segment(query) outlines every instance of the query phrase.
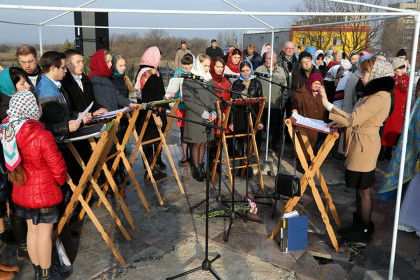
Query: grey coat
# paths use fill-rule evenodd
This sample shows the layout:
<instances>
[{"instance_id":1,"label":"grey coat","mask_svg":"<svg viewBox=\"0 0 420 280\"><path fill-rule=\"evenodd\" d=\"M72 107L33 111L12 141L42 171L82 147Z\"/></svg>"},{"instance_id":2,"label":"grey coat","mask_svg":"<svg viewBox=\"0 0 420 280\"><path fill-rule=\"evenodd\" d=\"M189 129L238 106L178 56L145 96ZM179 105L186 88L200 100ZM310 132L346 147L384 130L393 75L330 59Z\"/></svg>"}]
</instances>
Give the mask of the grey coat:
<instances>
[{"instance_id":1,"label":"grey coat","mask_svg":"<svg viewBox=\"0 0 420 280\"><path fill-rule=\"evenodd\" d=\"M288 91L284 90L278 85L272 83L271 105L271 109L280 109L280 105L284 106L288 98ZM279 84L284 85L282 86L287 86L287 81L286 75L283 69L275 64L273 74L272 72L273 77L272 81ZM266 98L265 108L268 108L269 98L269 91L270 85L269 78L259 78L262 86L262 92ZM256 70L256 72L268 74L271 73L266 65L260 65Z\"/></svg>"},{"instance_id":2,"label":"grey coat","mask_svg":"<svg viewBox=\"0 0 420 280\"><path fill-rule=\"evenodd\" d=\"M345 86L344 96L343 105L343 110L347 113L352 113L355 105L358 100L358 98L356 92L356 86L360 78L360 74L361 74L360 70L358 70L353 73L349 75L351 75L348 79Z\"/></svg>"},{"instance_id":3,"label":"grey coat","mask_svg":"<svg viewBox=\"0 0 420 280\"><path fill-rule=\"evenodd\" d=\"M217 110L216 109L217 97L212 94L205 88L200 84L194 81L185 79L182 86L182 93L184 100L185 105L187 106L186 119L195 121L200 122L207 122L207 118L203 118L203 115L207 115L211 113L216 114ZM191 143L201 143L206 142L207 138L206 133L206 129L204 126L186 121L184 129L184 141ZM206 84L213 85L213 80L209 80ZM214 92L214 89L208 89ZM211 133L211 137L213 137L213 133Z\"/></svg>"},{"instance_id":4,"label":"grey coat","mask_svg":"<svg viewBox=\"0 0 420 280\"><path fill-rule=\"evenodd\" d=\"M132 103L129 98L125 98L115 86L109 78L97 76L98 75L92 75L91 82L93 87L94 95L96 102L103 105L108 111L113 111L118 109L121 107L125 107Z\"/></svg>"}]
</instances>

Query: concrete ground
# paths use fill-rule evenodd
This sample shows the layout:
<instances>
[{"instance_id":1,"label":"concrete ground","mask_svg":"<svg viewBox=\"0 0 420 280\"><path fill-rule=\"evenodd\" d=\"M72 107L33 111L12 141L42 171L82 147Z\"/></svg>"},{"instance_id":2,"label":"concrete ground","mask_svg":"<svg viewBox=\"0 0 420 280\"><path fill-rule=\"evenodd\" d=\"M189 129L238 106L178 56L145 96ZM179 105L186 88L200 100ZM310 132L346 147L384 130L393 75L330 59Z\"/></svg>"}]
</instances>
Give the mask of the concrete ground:
<instances>
[{"instance_id":1,"label":"concrete ground","mask_svg":"<svg viewBox=\"0 0 420 280\"><path fill-rule=\"evenodd\" d=\"M149 204L151 212L147 213L135 191L130 192L125 199L136 226L135 230L131 229L114 196L107 196L133 240L127 242L104 207L98 207L94 203L92 209L110 236L127 263L124 267L120 265L89 218L85 218L82 225L71 224L72 230L80 232L80 236L73 238L79 252L73 266L73 274L67 279L164 279L201 265L205 255L205 221L196 217L204 212L205 184L192 179L190 166L179 168L177 163L181 158L181 147L175 143L169 147L185 191L184 196L180 192L173 177L159 184L159 188L164 204L160 206L151 183L144 184L143 175L138 175L138 180ZM229 225L229 218L211 218L209 225L209 259L220 253L221 257L213 263L214 271L223 279L363 279L366 270L381 269L388 269L389 264L394 211L394 203L379 201L374 190L374 212L372 218L375 224L373 240L365 247L350 247L340 243L340 253L336 253L332 247L320 215L309 190L302 196L301 203L294 208L302 215L307 215L309 219L307 249L288 253L280 253L278 242L268 239L278 219L271 218L271 206L258 205L258 215L249 214L248 217L260 219L261 223L238 218L234 220L228 242L222 240ZM355 206L354 200L355 192L346 188L344 184L343 161L328 157L321 169L328 184L329 190L343 225L350 224ZM402 279L420 279L420 239L413 234L399 231L395 270L395 275ZM33 269L29 261L17 260L15 254L16 247L0 246L1 262L8 265L19 264L23 270L16 275L16 279L33 279ZM211 184L211 211L226 208L216 201L218 176L216 174L215 185ZM277 156L270 151L269 162L263 162L264 174L270 171L276 172ZM245 193L246 180L236 177L235 196L239 200ZM180 279L213 279L212 275L207 271L200 271ZM250 180L249 189L250 197L262 193L255 176ZM286 171L292 174L291 148L286 146L285 161ZM267 193L274 190L274 177L264 175L264 183ZM230 196L230 187L224 170L221 187L223 195ZM377 183L381 181L388 162L378 162ZM178 136L177 131L172 131L168 142L176 142ZM281 199L277 205L277 216L287 201ZM142 169L142 163L139 156L135 164L135 171ZM333 229L337 229L330 214Z\"/></svg>"}]
</instances>

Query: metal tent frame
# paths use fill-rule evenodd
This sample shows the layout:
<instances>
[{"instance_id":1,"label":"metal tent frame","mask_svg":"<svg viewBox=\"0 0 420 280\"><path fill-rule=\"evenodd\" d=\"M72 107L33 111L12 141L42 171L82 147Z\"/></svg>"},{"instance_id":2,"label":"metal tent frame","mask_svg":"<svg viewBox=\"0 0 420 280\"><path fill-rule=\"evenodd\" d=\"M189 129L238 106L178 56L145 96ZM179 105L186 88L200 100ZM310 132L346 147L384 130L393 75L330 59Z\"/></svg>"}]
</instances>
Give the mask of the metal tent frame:
<instances>
[{"instance_id":1,"label":"metal tent frame","mask_svg":"<svg viewBox=\"0 0 420 280\"><path fill-rule=\"evenodd\" d=\"M120 13L149 14L197 15L205 15L210 16L215 15L248 16L267 27L263 28L234 28L230 27L224 28L193 28L141 27L102 27L100 28L118 29L147 30L156 29L179 30L225 30L240 29L257 30L262 29L271 31L272 35L271 45L274 46L274 32L276 28L256 17L257 16L314 16L318 17L329 16L358 16L381 17L372 19L349 21L345 22L348 23L362 21L383 20L388 18L407 17L415 17L413 46L411 57L411 65L415 65L417 54L420 23L420 12L416 11L401 9L344 0L325 0L328 1L352 5L357 5L385 10L386 12L323 12L317 12L313 13L305 12L255 12L245 11L225 0L220 0L239 11L208 11L186 10L158 10L136 9L117 9L95 8L85 8L85 6L90 4L97 0L91 0L77 7L52 7L42 6L8 5L1 4L0 9L44 11L62 11L63 13L38 24L34 24L0 21L0 23L8 23L24 25L37 25L39 29L40 50L42 54L42 27L75 27L98 28L94 26L56 25L48 23L71 12L97 12ZM413 82L409 83L403 135L403 143L396 204L393 235L388 279L393 279L399 216L401 203L402 187L406 154L407 139L413 87ZM308 25L304 27L343 24L341 23ZM410 81L414 81L414 68L410 73ZM269 137L269 132L270 110L269 111L267 133L267 137ZM271 100L271 83L270 85L269 99ZM272 75L272 66L270 70L270 75ZM271 47L271 56L274 51ZM266 152L266 161L268 156Z\"/></svg>"}]
</instances>

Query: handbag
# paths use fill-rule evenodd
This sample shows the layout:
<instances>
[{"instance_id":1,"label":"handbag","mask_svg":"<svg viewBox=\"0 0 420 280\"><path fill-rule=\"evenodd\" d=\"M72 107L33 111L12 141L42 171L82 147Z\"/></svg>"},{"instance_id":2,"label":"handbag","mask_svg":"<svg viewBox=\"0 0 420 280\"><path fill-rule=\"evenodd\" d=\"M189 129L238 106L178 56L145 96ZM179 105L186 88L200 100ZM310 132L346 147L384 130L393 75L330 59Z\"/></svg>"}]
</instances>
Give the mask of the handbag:
<instances>
[{"instance_id":1,"label":"handbag","mask_svg":"<svg viewBox=\"0 0 420 280\"><path fill-rule=\"evenodd\" d=\"M292 198L296 196L301 196L301 187L299 178L296 175L296 159L294 155L293 157L294 169L294 174L292 175L286 174L282 174L281 172L283 152L285 140L284 129L285 131L284 124L284 116L283 119L283 136L282 134L283 141L281 150L281 154L278 160L278 172L275 178L275 193L281 195L286 196ZM293 137L292 141L293 149L293 155L295 150L295 129L293 126Z\"/></svg>"}]
</instances>

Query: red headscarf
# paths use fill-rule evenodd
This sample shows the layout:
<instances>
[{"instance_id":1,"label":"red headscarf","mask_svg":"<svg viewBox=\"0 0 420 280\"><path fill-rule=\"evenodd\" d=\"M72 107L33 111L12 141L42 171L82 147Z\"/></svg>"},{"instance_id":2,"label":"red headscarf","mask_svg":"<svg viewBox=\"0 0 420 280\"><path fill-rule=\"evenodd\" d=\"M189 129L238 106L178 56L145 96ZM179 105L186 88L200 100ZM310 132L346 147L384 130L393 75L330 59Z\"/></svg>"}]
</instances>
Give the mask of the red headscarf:
<instances>
[{"instance_id":1,"label":"red headscarf","mask_svg":"<svg viewBox=\"0 0 420 280\"><path fill-rule=\"evenodd\" d=\"M330 68L336 65L338 65L340 64L334 61L330 61L328 65L327 64L328 68Z\"/></svg>"},{"instance_id":2,"label":"red headscarf","mask_svg":"<svg viewBox=\"0 0 420 280\"><path fill-rule=\"evenodd\" d=\"M102 77L110 77L112 68L110 70L108 67L105 58L104 53L105 49L99 49L92 57L89 66L91 70L91 72L89 75L89 79L91 79L93 75L96 75Z\"/></svg>"},{"instance_id":3,"label":"red headscarf","mask_svg":"<svg viewBox=\"0 0 420 280\"><path fill-rule=\"evenodd\" d=\"M224 70L224 66L225 66L223 62L223 69L221 74L216 74L214 67L215 69L215 59L216 57L212 59L210 67L210 73L213 79L213 80L218 81L222 80L223 77L222 76Z\"/></svg>"},{"instance_id":4,"label":"red headscarf","mask_svg":"<svg viewBox=\"0 0 420 280\"><path fill-rule=\"evenodd\" d=\"M235 73L239 73L240 69L239 68L240 63L242 60L242 51L241 53L241 57L238 63L237 64L233 64L232 59L232 55L235 50L237 50L237 48L234 48L229 54L228 60L226 64L227 67Z\"/></svg>"},{"instance_id":5,"label":"red headscarf","mask_svg":"<svg viewBox=\"0 0 420 280\"><path fill-rule=\"evenodd\" d=\"M317 81L318 81L322 84L321 85L323 84L323 79L321 74L319 73L313 73L309 78L306 83L306 88L310 90L312 94L312 84Z\"/></svg>"}]
</instances>

